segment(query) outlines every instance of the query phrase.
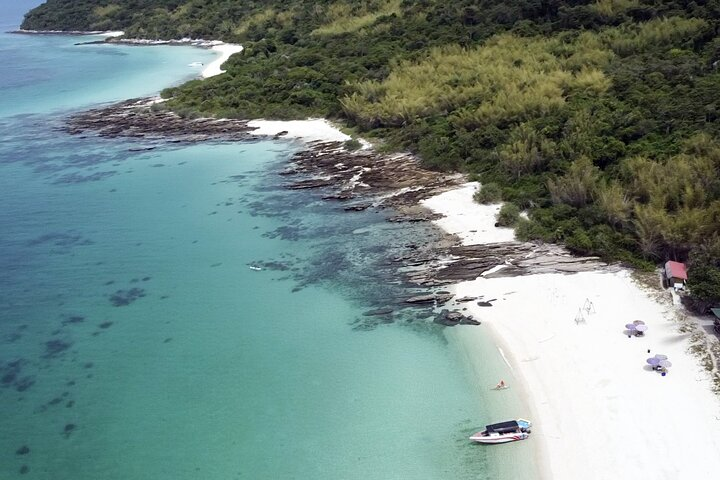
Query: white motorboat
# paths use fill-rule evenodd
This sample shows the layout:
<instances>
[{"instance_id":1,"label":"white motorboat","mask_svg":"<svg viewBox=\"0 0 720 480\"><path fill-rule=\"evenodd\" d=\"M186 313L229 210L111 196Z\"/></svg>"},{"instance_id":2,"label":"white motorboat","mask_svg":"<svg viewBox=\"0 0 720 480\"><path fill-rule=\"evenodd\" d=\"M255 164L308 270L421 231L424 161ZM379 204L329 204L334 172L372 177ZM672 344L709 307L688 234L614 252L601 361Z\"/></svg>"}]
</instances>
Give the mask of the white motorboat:
<instances>
[{"instance_id":1,"label":"white motorboat","mask_svg":"<svg viewBox=\"0 0 720 480\"><path fill-rule=\"evenodd\" d=\"M528 438L531 431L531 422L523 419L518 419L495 424L487 425L485 430L476 433L469 437L470 440L478 443L489 444L496 444L507 443L520 440L524 440Z\"/></svg>"}]
</instances>

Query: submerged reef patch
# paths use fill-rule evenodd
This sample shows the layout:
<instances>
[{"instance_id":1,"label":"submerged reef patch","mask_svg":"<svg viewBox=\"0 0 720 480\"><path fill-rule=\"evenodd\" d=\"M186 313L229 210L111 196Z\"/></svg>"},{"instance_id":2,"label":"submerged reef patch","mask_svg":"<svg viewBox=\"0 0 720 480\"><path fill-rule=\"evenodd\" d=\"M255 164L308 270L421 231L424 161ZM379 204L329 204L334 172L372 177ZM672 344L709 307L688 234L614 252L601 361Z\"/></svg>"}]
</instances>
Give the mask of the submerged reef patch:
<instances>
[{"instance_id":1,"label":"submerged reef patch","mask_svg":"<svg viewBox=\"0 0 720 480\"><path fill-rule=\"evenodd\" d=\"M281 226L272 231L262 234L262 237L273 239L278 238L282 240L291 241L298 241L301 237L302 230L302 226L298 225L284 225L286 226Z\"/></svg>"},{"instance_id":2,"label":"submerged reef patch","mask_svg":"<svg viewBox=\"0 0 720 480\"><path fill-rule=\"evenodd\" d=\"M56 339L45 342L45 353L42 358L52 358L57 357L61 355L72 346L72 343L70 342L58 339Z\"/></svg>"},{"instance_id":3,"label":"submerged reef patch","mask_svg":"<svg viewBox=\"0 0 720 480\"><path fill-rule=\"evenodd\" d=\"M127 290L118 290L113 294L111 295L109 299L112 304L117 307L130 305L130 304L138 299L146 296L145 290L140 288L132 288Z\"/></svg>"},{"instance_id":4,"label":"submerged reef patch","mask_svg":"<svg viewBox=\"0 0 720 480\"><path fill-rule=\"evenodd\" d=\"M84 316L76 315L71 315L64 319L61 323L64 326L75 324L83 323L85 319L85 317Z\"/></svg>"},{"instance_id":5,"label":"submerged reef patch","mask_svg":"<svg viewBox=\"0 0 720 480\"><path fill-rule=\"evenodd\" d=\"M23 359L17 359L0 366L0 385L4 388L14 387L19 392L25 391L33 385L35 381L33 376L21 376L23 366L28 362Z\"/></svg>"},{"instance_id":6,"label":"submerged reef patch","mask_svg":"<svg viewBox=\"0 0 720 480\"><path fill-rule=\"evenodd\" d=\"M35 384L35 376L25 376L15 381L13 385L14 385L17 392L23 392L27 390Z\"/></svg>"},{"instance_id":7,"label":"submerged reef patch","mask_svg":"<svg viewBox=\"0 0 720 480\"><path fill-rule=\"evenodd\" d=\"M84 175L80 173L71 173L63 175L57 178L53 183L56 184L76 184L88 182L99 181L103 180L114 175L118 173L117 171L105 171L103 172L97 172L92 174Z\"/></svg>"},{"instance_id":8,"label":"submerged reef patch","mask_svg":"<svg viewBox=\"0 0 720 480\"><path fill-rule=\"evenodd\" d=\"M38 247L49 247L51 252L55 254L69 254L72 248L83 246L94 245L93 241L74 231L68 231L66 232L52 232L44 234L26 241L25 246L33 248Z\"/></svg>"},{"instance_id":9,"label":"submerged reef patch","mask_svg":"<svg viewBox=\"0 0 720 480\"><path fill-rule=\"evenodd\" d=\"M76 429L76 425L72 423L67 423L69 424L66 424L63 430L63 436L67 439Z\"/></svg>"}]
</instances>

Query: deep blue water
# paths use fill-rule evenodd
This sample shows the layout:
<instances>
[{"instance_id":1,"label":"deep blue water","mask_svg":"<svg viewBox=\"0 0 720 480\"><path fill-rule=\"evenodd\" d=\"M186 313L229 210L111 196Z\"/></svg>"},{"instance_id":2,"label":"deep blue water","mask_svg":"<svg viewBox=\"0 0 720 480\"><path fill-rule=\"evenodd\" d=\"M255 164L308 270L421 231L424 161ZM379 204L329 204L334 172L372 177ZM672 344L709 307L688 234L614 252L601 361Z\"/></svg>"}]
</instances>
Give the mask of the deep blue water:
<instances>
[{"instance_id":1,"label":"deep blue water","mask_svg":"<svg viewBox=\"0 0 720 480\"><path fill-rule=\"evenodd\" d=\"M0 183L0 478L55 479L406 479L512 478L528 466L526 445L491 451L468 444L466 436L508 407L488 400L486 388L504 368L488 343L488 379L471 379L440 328L412 309L396 314L393 323L368 326L365 311L402 293L387 267L387 257L434 234L430 227L385 223L385 213L371 211L351 213L320 200L321 193L288 192L278 174L299 146L280 142L187 145L155 144L152 152L135 152L146 143L68 135L61 129L69 112L102 103L149 94L198 74L189 64L211 60L211 52L179 47L78 46L86 37L0 35ZM13 13L4 22L18 21Z\"/></svg>"}]
</instances>

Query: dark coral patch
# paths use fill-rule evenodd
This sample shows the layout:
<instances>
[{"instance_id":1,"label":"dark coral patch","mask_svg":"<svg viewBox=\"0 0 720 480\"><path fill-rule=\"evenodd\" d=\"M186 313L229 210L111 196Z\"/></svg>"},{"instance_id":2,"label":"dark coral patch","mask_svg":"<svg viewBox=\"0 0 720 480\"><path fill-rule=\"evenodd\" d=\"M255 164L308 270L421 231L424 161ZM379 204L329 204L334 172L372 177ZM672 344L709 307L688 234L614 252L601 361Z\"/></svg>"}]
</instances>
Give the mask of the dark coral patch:
<instances>
[{"instance_id":1,"label":"dark coral patch","mask_svg":"<svg viewBox=\"0 0 720 480\"><path fill-rule=\"evenodd\" d=\"M42 356L45 358L51 358L56 357L62 354L72 346L72 343L62 340L56 339L45 342L45 354Z\"/></svg>"},{"instance_id":2,"label":"dark coral patch","mask_svg":"<svg viewBox=\"0 0 720 480\"><path fill-rule=\"evenodd\" d=\"M22 359L18 359L10 362L4 365L0 365L0 386L6 387L14 386L16 390L21 392L26 390L34 384L34 377L30 376L21 377L23 365L28 362Z\"/></svg>"},{"instance_id":3,"label":"dark coral patch","mask_svg":"<svg viewBox=\"0 0 720 480\"><path fill-rule=\"evenodd\" d=\"M76 429L76 425L72 423L67 423L69 424L66 424L63 430L63 434L67 439Z\"/></svg>"},{"instance_id":4,"label":"dark coral patch","mask_svg":"<svg viewBox=\"0 0 720 480\"><path fill-rule=\"evenodd\" d=\"M22 446L16 450L16 454L19 455L26 455L30 453L30 448L26 445L24 445Z\"/></svg>"},{"instance_id":5,"label":"dark coral patch","mask_svg":"<svg viewBox=\"0 0 720 480\"><path fill-rule=\"evenodd\" d=\"M29 471L29 467L26 465L22 465L20 469L19 468L19 473L22 474L27 474Z\"/></svg>"},{"instance_id":6,"label":"dark coral patch","mask_svg":"<svg viewBox=\"0 0 720 480\"><path fill-rule=\"evenodd\" d=\"M26 376L16 381L14 385L16 390L19 392L23 392L29 389L31 386L35 384L35 380L33 376Z\"/></svg>"},{"instance_id":7,"label":"dark coral patch","mask_svg":"<svg viewBox=\"0 0 720 480\"><path fill-rule=\"evenodd\" d=\"M117 290L114 294L110 296L110 301L114 306L118 307L122 306L126 306L130 304L138 299L146 296L145 290L140 288L133 288L126 290Z\"/></svg>"},{"instance_id":8,"label":"dark coral patch","mask_svg":"<svg viewBox=\"0 0 720 480\"><path fill-rule=\"evenodd\" d=\"M74 324L78 324L84 322L85 318L85 317L78 315L73 315L68 317L61 322L63 326Z\"/></svg>"},{"instance_id":9,"label":"dark coral patch","mask_svg":"<svg viewBox=\"0 0 720 480\"><path fill-rule=\"evenodd\" d=\"M113 322L111 321L107 321L98 325L98 327L102 329L106 329L113 325Z\"/></svg>"},{"instance_id":10,"label":"dark coral patch","mask_svg":"<svg viewBox=\"0 0 720 480\"><path fill-rule=\"evenodd\" d=\"M6 343L13 343L22 338L22 335L16 332L14 332L5 336L5 339Z\"/></svg>"}]
</instances>

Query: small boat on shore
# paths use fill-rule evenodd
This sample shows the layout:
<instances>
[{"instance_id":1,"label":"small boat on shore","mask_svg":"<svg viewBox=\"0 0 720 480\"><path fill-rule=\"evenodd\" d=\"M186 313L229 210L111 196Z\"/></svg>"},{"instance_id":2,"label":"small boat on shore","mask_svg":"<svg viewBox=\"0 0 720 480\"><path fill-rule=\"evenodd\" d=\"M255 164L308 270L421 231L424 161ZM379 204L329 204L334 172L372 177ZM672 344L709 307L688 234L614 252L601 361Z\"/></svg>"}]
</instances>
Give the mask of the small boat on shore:
<instances>
[{"instance_id":1,"label":"small boat on shore","mask_svg":"<svg viewBox=\"0 0 720 480\"><path fill-rule=\"evenodd\" d=\"M470 441L486 444L496 444L507 443L520 440L524 440L528 438L531 431L531 422L523 419L518 419L495 424L487 425L485 430L476 433L469 437Z\"/></svg>"}]
</instances>

